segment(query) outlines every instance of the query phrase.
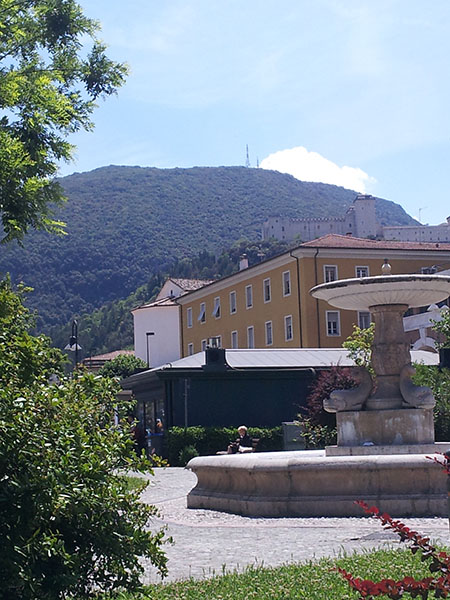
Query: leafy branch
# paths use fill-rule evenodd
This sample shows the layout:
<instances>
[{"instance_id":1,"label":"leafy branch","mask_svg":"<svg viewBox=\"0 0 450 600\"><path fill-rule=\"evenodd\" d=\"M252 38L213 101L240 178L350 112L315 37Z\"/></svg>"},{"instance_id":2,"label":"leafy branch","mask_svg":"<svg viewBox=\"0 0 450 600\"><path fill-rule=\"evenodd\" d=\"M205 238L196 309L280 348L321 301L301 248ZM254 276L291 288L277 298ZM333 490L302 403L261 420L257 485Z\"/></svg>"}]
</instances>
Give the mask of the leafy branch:
<instances>
[{"instance_id":1,"label":"leafy branch","mask_svg":"<svg viewBox=\"0 0 450 600\"><path fill-rule=\"evenodd\" d=\"M388 578L375 582L371 580L355 577L344 569L338 568L337 570L355 591L359 593L360 600L371 600L376 597L384 595L393 600L400 600L406 592L413 598L419 597L426 600L432 592L435 598L447 598L450 593L450 555L443 551L439 551L431 544L429 539L412 530L400 521L392 519L388 513L381 513L379 509L362 501L355 502L369 515L380 521L384 529L393 531L398 534L402 542L407 542L412 553L421 552L421 561L429 561L428 567L433 576L417 580L412 577L407 576L400 580L395 580Z\"/></svg>"}]
</instances>

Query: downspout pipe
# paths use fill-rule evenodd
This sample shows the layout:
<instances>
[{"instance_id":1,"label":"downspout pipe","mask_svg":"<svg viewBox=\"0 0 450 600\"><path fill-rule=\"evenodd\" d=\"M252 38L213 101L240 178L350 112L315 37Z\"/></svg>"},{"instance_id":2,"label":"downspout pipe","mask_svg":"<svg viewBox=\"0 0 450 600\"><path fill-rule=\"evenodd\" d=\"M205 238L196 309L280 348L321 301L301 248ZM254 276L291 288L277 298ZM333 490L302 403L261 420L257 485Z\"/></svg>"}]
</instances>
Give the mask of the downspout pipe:
<instances>
[{"instance_id":1,"label":"downspout pipe","mask_svg":"<svg viewBox=\"0 0 450 600\"><path fill-rule=\"evenodd\" d=\"M182 306L177 300L177 298L172 298L172 299L179 308L179 315L180 337L180 357L183 358L184 356L184 338L183 321L183 317Z\"/></svg>"},{"instance_id":2,"label":"downspout pipe","mask_svg":"<svg viewBox=\"0 0 450 600\"><path fill-rule=\"evenodd\" d=\"M316 297L316 314L317 326L318 348L322 347L321 346L320 326L319 311L319 301ZM316 251L314 257L314 262L315 284L316 287L319 284L318 279L318 274L317 257L319 253L319 249L317 246Z\"/></svg>"},{"instance_id":3,"label":"downspout pipe","mask_svg":"<svg viewBox=\"0 0 450 600\"><path fill-rule=\"evenodd\" d=\"M301 312L300 279L300 269L299 258L293 255L291 249L289 252L291 258L296 259L297 271L296 277L297 281L298 307L299 325L299 335L300 347L304 348L303 337L302 317Z\"/></svg>"}]
</instances>

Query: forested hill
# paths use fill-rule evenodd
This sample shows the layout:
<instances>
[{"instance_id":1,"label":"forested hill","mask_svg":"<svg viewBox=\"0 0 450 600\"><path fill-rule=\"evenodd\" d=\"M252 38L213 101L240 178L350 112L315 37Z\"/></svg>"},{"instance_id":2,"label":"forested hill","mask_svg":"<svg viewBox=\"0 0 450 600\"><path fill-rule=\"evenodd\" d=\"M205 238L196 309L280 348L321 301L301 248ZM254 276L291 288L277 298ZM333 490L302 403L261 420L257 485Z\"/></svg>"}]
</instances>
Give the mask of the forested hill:
<instances>
[{"instance_id":1,"label":"forested hill","mask_svg":"<svg viewBox=\"0 0 450 600\"><path fill-rule=\"evenodd\" d=\"M176 259L195 255L203 249L218 253L241 237L257 239L262 222L272 213L298 217L339 216L355 198L355 192L331 185L301 182L289 175L264 170L239 167L168 169L111 166L62 178L61 182L69 200L58 216L67 223L67 235L60 238L40 232L33 232L26 236L24 249L14 243L0 248L0 274L9 271L15 281L22 280L35 289L28 303L40 313L39 329L47 330L49 326L65 323L78 314L89 312L111 300L126 297L158 271L167 271ZM380 222L394 224L410 224L412 220L399 205L383 200L377 200L377 211Z\"/></svg>"}]
</instances>

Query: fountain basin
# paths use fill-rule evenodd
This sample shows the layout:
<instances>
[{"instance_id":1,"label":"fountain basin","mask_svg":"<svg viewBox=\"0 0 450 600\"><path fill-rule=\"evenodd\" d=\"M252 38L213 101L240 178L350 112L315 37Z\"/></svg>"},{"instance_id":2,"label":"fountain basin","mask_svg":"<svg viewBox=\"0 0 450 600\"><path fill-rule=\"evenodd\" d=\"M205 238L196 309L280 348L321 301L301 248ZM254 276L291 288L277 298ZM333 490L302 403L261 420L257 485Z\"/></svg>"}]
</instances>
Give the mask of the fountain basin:
<instances>
[{"instance_id":1,"label":"fountain basin","mask_svg":"<svg viewBox=\"0 0 450 600\"><path fill-rule=\"evenodd\" d=\"M355 500L363 500L396 517L417 516L447 516L446 475L442 468L422 454L424 448L419 446L419 453L414 454L414 447L406 447L404 454L357 456L326 456L324 451L301 451L201 457L194 458L186 466L197 475L198 483L187 496L187 507L217 510L249 516L274 517L301 517L362 516L362 510L355 504ZM442 446L430 445L430 457L435 452L443 452Z\"/></svg>"},{"instance_id":2,"label":"fountain basin","mask_svg":"<svg viewBox=\"0 0 450 600\"><path fill-rule=\"evenodd\" d=\"M443 301L450 296L450 277L435 275L415 275L389 275L339 280L315 286L310 292L314 297L326 301L336 308L363 311L369 311L371 306L400 304L412 308L426 306Z\"/></svg>"}]
</instances>

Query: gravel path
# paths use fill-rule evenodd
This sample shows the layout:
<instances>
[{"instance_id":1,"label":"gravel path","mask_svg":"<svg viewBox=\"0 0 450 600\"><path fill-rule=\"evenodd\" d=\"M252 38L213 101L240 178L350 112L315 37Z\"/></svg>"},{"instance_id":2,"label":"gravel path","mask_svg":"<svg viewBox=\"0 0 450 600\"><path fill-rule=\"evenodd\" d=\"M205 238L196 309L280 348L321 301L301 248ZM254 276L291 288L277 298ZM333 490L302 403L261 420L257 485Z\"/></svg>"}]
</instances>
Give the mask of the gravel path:
<instances>
[{"instance_id":1,"label":"gravel path","mask_svg":"<svg viewBox=\"0 0 450 600\"><path fill-rule=\"evenodd\" d=\"M168 535L172 536L175 543L164 548L168 557L169 576L164 581L213 576L224 571L242 570L248 565L278 566L285 563L304 561L325 556L335 556L344 552L348 554L386 545L397 547L399 543L396 534L384 531L375 520L367 518L254 518L201 509L186 509L186 495L196 482L196 476L184 468L155 468L155 476L150 478L150 484L143 494L144 501L156 505L160 511L160 518L154 520L153 527L158 528L166 524ZM448 520L441 518L420 518L403 520L412 528L444 544L449 544ZM161 580L151 565L147 563L145 581L149 583Z\"/></svg>"}]
</instances>

